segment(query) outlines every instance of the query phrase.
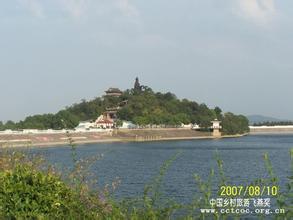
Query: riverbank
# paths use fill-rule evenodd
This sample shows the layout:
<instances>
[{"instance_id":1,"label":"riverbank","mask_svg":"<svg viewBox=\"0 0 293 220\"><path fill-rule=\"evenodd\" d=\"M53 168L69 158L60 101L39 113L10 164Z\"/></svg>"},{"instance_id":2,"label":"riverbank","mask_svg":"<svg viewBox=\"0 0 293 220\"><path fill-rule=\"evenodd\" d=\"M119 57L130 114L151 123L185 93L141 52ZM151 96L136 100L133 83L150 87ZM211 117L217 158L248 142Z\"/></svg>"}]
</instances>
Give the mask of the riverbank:
<instances>
[{"instance_id":1,"label":"riverbank","mask_svg":"<svg viewBox=\"0 0 293 220\"><path fill-rule=\"evenodd\" d=\"M111 131L99 132L88 132L49 134L18 134L0 135L0 147L4 148L19 147L28 147L33 146L46 147L53 146L68 145L70 141L76 144L101 143L114 142L136 142L157 141L180 140L212 139L225 138L231 138L240 137L244 135L228 135L220 137L214 137L211 132L203 132L187 129L165 128L167 129L123 129Z\"/></svg>"}]
</instances>

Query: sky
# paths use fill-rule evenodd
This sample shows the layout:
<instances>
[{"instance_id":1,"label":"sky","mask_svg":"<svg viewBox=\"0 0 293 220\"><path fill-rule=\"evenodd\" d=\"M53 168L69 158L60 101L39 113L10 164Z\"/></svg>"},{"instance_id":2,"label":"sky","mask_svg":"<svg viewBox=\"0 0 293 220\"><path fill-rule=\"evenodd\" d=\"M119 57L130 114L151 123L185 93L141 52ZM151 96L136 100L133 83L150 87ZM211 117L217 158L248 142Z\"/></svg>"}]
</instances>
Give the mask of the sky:
<instances>
[{"instance_id":1,"label":"sky","mask_svg":"<svg viewBox=\"0 0 293 220\"><path fill-rule=\"evenodd\" d=\"M148 85L156 91L165 92L170 91L176 94L178 98L187 98L201 103L205 103L210 107L220 106L223 110L246 115L257 114L293 120L293 105L291 97L293 93L293 43L293 1L289 0L278 1L274 0L137 0L11 0L7 1L1 0L0 5L0 121L13 120L20 120L30 115L45 113L54 113L83 99L89 100L102 95L108 87L118 87L122 89L133 87L135 76L139 77L141 84Z\"/></svg>"}]
</instances>

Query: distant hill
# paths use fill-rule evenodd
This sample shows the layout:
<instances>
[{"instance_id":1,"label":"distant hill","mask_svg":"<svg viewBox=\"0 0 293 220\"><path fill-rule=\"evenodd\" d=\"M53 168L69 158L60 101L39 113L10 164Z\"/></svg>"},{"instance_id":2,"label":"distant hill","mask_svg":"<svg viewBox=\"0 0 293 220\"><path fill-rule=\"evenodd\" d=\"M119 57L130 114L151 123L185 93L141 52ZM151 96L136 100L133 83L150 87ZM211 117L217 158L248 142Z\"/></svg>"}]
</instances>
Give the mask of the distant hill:
<instances>
[{"instance_id":1,"label":"distant hill","mask_svg":"<svg viewBox=\"0 0 293 220\"><path fill-rule=\"evenodd\" d=\"M276 122L287 121L289 120L285 120L271 117L269 117L261 115L250 115L245 117L249 118L247 119L249 120L249 124L259 123L268 122Z\"/></svg>"}]
</instances>

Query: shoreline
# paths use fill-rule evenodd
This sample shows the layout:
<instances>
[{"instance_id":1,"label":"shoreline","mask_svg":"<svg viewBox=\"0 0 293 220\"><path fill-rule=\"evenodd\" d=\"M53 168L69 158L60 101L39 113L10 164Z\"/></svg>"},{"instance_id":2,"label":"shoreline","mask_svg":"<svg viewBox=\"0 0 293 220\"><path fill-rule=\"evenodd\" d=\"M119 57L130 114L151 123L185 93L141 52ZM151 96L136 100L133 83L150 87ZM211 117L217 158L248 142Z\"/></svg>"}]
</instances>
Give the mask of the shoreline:
<instances>
[{"instance_id":1,"label":"shoreline","mask_svg":"<svg viewBox=\"0 0 293 220\"><path fill-rule=\"evenodd\" d=\"M127 138L116 138L111 136L106 138L93 140L76 140L72 143L75 145L93 144L114 143L120 143L141 142L170 141L191 140L205 140L231 138L237 138L249 135L249 133L245 134L227 135L224 135L219 137L209 136L202 136L188 137L190 136L184 137L180 136L174 137L163 137L151 139L147 139ZM18 148L29 147L35 147L39 148L46 147L53 147L66 146L70 145L70 143L69 139L65 141L52 142L42 143L20 143L10 142L8 141L0 145L0 149Z\"/></svg>"},{"instance_id":2,"label":"shoreline","mask_svg":"<svg viewBox=\"0 0 293 220\"><path fill-rule=\"evenodd\" d=\"M254 132L250 132L250 135L293 135L293 131L264 131L256 132L252 131Z\"/></svg>"}]
</instances>

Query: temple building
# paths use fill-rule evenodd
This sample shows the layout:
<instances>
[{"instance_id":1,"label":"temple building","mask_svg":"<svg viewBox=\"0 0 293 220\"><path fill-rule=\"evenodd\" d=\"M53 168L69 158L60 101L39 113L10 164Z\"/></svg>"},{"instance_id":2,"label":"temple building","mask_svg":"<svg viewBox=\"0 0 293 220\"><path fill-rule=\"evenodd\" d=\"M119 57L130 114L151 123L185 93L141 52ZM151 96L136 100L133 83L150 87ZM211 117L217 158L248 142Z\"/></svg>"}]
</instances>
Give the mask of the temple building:
<instances>
[{"instance_id":1,"label":"temple building","mask_svg":"<svg viewBox=\"0 0 293 220\"><path fill-rule=\"evenodd\" d=\"M116 120L117 118L117 112L120 108L119 106L117 107L106 108L106 111L103 113L105 118L111 119L112 120Z\"/></svg>"},{"instance_id":2,"label":"temple building","mask_svg":"<svg viewBox=\"0 0 293 220\"><path fill-rule=\"evenodd\" d=\"M120 89L116 88L109 88L106 92L105 90L106 96L118 97L122 95L123 93Z\"/></svg>"},{"instance_id":3,"label":"temple building","mask_svg":"<svg viewBox=\"0 0 293 220\"><path fill-rule=\"evenodd\" d=\"M103 115L99 116L95 122L95 124L97 128L108 129L114 128L114 121L108 118Z\"/></svg>"}]
</instances>

